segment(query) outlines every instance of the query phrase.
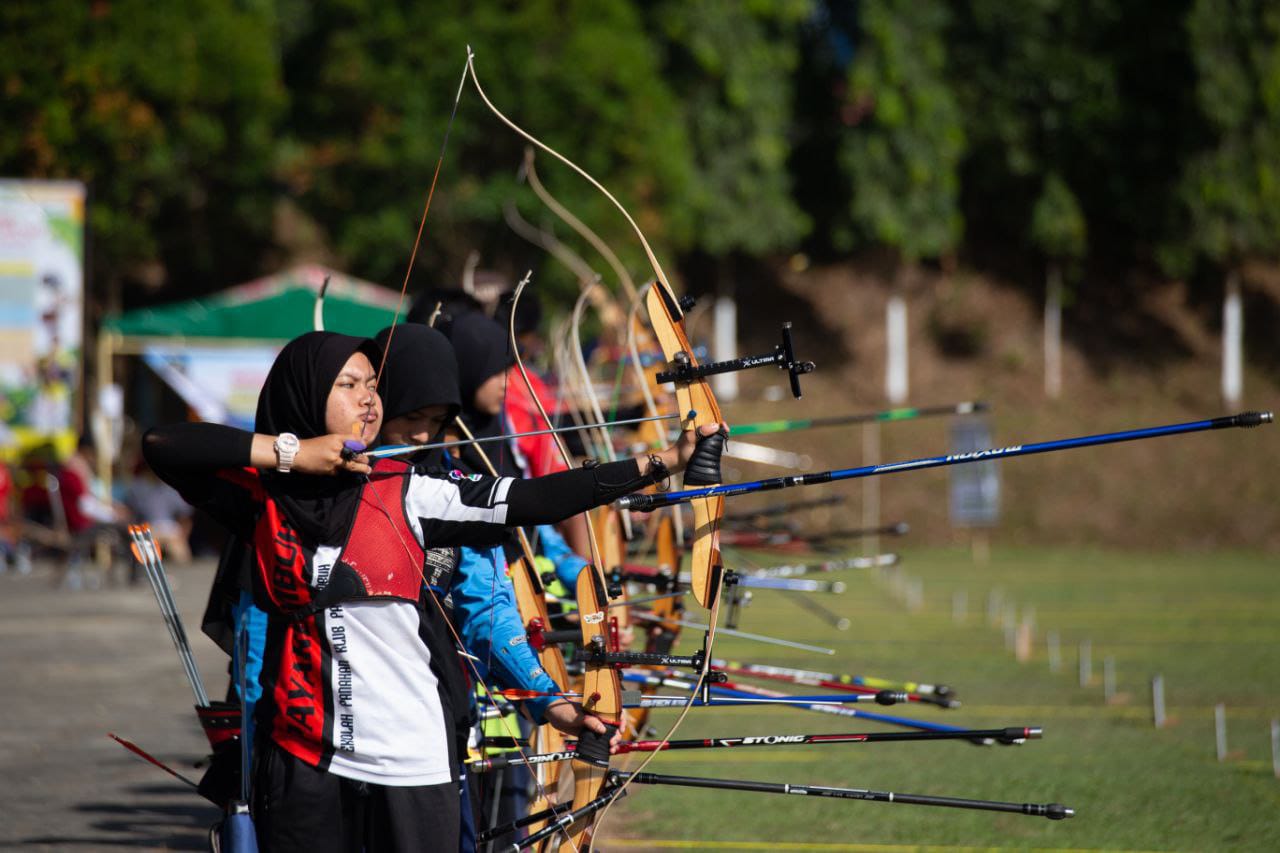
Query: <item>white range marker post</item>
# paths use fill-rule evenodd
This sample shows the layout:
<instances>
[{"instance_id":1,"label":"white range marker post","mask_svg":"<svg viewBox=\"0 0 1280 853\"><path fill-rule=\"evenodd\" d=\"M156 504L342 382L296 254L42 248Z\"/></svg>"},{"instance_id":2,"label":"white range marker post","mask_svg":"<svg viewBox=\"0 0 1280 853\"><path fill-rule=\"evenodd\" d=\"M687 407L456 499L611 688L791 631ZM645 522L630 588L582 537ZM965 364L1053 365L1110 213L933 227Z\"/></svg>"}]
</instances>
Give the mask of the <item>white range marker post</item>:
<instances>
[{"instance_id":1,"label":"white range marker post","mask_svg":"<svg viewBox=\"0 0 1280 853\"><path fill-rule=\"evenodd\" d=\"M909 394L908 337L908 314L906 301L902 293L896 292L889 296L886 306L886 395L891 406L901 406L905 404Z\"/></svg>"},{"instance_id":2,"label":"white range marker post","mask_svg":"<svg viewBox=\"0 0 1280 853\"><path fill-rule=\"evenodd\" d=\"M924 581L921 579L914 579L910 587L910 597L909 608L914 612L918 612L922 610L924 605Z\"/></svg>"},{"instance_id":3,"label":"white range marker post","mask_svg":"<svg viewBox=\"0 0 1280 853\"><path fill-rule=\"evenodd\" d=\"M1061 668L1060 637L1057 630L1052 630L1047 633L1046 639L1049 668L1051 672L1058 672Z\"/></svg>"},{"instance_id":4,"label":"white range marker post","mask_svg":"<svg viewBox=\"0 0 1280 853\"><path fill-rule=\"evenodd\" d=\"M952 618L954 623L958 624L962 624L966 621L967 615L967 592L963 590L958 590L953 592L952 601Z\"/></svg>"},{"instance_id":5,"label":"white range marker post","mask_svg":"<svg viewBox=\"0 0 1280 853\"><path fill-rule=\"evenodd\" d=\"M1152 682L1153 723L1155 728L1163 728L1166 720L1166 712L1164 682L1163 675L1159 674L1153 677Z\"/></svg>"},{"instance_id":6,"label":"white range marker post","mask_svg":"<svg viewBox=\"0 0 1280 853\"><path fill-rule=\"evenodd\" d=\"M1109 704L1114 698L1116 693L1115 676L1115 659L1111 656L1104 657L1104 700Z\"/></svg>"},{"instance_id":7,"label":"white range marker post","mask_svg":"<svg viewBox=\"0 0 1280 853\"><path fill-rule=\"evenodd\" d=\"M1062 383L1061 370L1061 330L1063 287L1061 267L1055 263L1049 267L1046 280L1046 295L1044 313L1044 387L1046 396L1054 400L1060 396Z\"/></svg>"},{"instance_id":8,"label":"white range marker post","mask_svg":"<svg viewBox=\"0 0 1280 853\"><path fill-rule=\"evenodd\" d=\"M1272 719L1270 723L1271 744L1273 768L1273 772L1276 778L1280 778L1280 719Z\"/></svg>"},{"instance_id":9,"label":"white range marker post","mask_svg":"<svg viewBox=\"0 0 1280 853\"><path fill-rule=\"evenodd\" d=\"M1004 642L1006 650L1011 652L1015 650L1016 636L1016 605L1012 602L1008 602L1004 608L1002 620L1002 626L1004 634Z\"/></svg>"},{"instance_id":10,"label":"white range marker post","mask_svg":"<svg viewBox=\"0 0 1280 853\"><path fill-rule=\"evenodd\" d=\"M1217 703L1214 709L1216 750L1218 762L1225 761L1227 753L1227 739L1225 705L1222 703Z\"/></svg>"},{"instance_id":11,"label":"white range marker post","mask_svg":"<svg viewBox=\"0 0 1280 853\"><path fill-rule=\"evenodd\" d=\"M1030 661L1034 639L1035 609L1033 605L1024 608L1022 618L1018 626L1015 639L1015 657L1020 662Z\"/></svg>"},{"instance_id":12,"label":"white range marker post","mask_svg":"<svg viewBox=\"0 0 1280 853\"><path fill-rule=\"evenodd\" d=\"M737 312L736 303L731 293L721 293L716 297L713 307L713 351L712 360L717 361L725 361L737 358ZM736 371L710 376L715 396L722 401L735 401L739 394L739 375Z\"/></svg>"},{"instance_id":13,"label":"white range marker post","mask_svg":"<svg viewBox=\"0 0 1280 853\"><path fill-rule=\"evenodd\" d=\"M1079 685L1082 687L1088 687L1092 679L1091 644L1091 640L1086 639L1080 642L1078 648L1078 653Z\"/></svg>"},{"instance_id":14,"label":"white range marker post","mask_svg":"<svg viewBox=\"0 0 1280 853\"><path fill-rule=\"evenodd\" d=\"M993 627L997 625L999 621L999 615L1001 610L1003 594L999 588L994 588L988 591L986 602L986 617L988 624Z\"/></svg>"},{"instance_id":15,"label":"white range marker post","mask_svg":"<svg viewBox=\"0 0 1280 853\"><path fill-rule=\"evenodd\" d=\"M863 479L862 490L862 525L864 529L874 530L880 528L880 477L868 477ZM880 464L880 422L877 420L864 424L862 431L862 463L865 466ZM873 557L880 552L878 535L863 537L863 557Z\"/></svg>"},{"instance_id":16,"label":"white range marker post","mask_svg":"<svg viewBox=\"0 0 1280 853\"><path fill-rule=\"evenodd\" d=\"M1224 297L1222 321L1222 367L1221 388L1224 401L1228 406L1237 406L1242 398L1243 388L1243 312L1239 278L1239 274L1233 270L1228 275Z\"/></svg>"}]
</instances>

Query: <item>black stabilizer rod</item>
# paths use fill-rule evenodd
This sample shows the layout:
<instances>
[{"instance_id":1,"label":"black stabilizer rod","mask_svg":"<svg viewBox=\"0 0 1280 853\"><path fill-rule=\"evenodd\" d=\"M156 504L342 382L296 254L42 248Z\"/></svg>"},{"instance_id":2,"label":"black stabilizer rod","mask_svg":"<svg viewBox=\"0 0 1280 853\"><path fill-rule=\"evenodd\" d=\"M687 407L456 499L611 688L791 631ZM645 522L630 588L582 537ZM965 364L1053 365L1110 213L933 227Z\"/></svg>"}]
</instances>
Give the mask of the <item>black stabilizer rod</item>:
<instances>
[{"instance_id":1,"label":"black stabilizer rod","mask_svg":"<svg viewBox=\"0 0 1280 853\"><path fill-rule=\"evenodd\" d=\"M625 741L619 746L618 755L636 752L675 751L698 749L816 746L889 742L968 740L978 743L996 741L1006 744L1017 744L1042 738L1042 729L1038 727L1006 727L999 729L984 729L949 731L880 732L837 734L762 735L658 741L648 740ZM533 766L569 760L577 755L576 749L570 748L557 752L528 755L509 752L466 762L467 771L473 773L487 773L518 766Z\"/></svg>"},{"instance_id":2,"label":"black stabilizer rod","mask_svg":"<svg viewBox=\"0 0 1280 853\"><path fill-rule=\"evenodd\" d=\"M607 786L605 791L596 798L578 809L566 813L539 831L530 835L506 849L514 853L531 848L559 832L568 830L569 827L608 805L617 794L616 789L612 786Z\"/></svg>"},{"instance_id":3,"label":"black stabilizer rod","mask_svg":"<svg viewBox=\"0 0 1280 853\"><path fill-rule=\"evenodd\" d=\"M708 376L774 365L788 372L791 390L795 399L800 399L802 395L799 379L801 375L813 372L815 368L814 362L798 361L795 355L790 321L782 325L782 343L771 353L693 365L687 354L677 353L673 367L657 374L656 379L659 383L678 382L685 383Z\"/></svg>"},{"instance_id":4,"label":"black stabilizer rod","mask_svg":"<svg viewBox=\"0 0 1280 853\"><path fill-rule=\"evenodd\" d=\"M1042 804L993 801L876 791L857 788L839 788L741 780L716 779L644 773L625 774L611 770L609 777L610 785L620 785L627 782L702 788L739 790L761 793L787 794L920 805L1003 812L1061 820L1075 816L1074 809L1056 803Z\"/></svg>"}]
</instances>

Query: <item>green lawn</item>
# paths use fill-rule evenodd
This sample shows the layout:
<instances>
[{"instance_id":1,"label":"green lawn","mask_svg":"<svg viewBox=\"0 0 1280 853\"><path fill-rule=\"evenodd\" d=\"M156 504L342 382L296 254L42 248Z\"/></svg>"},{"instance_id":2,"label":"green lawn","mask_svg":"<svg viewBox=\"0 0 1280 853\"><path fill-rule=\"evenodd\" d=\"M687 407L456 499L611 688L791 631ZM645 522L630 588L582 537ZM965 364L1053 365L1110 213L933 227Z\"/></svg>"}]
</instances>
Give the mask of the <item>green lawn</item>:
<instances>
[{"instance_id":1,"label":"green lawn","mask_svg":"<svg viewBox=\"0 0 1280 853\"><path fill-rule=\"evenodd\" d=\"M607 847L810 850L898 849L915 846L1184 850L1280 848L1280 780L1272 775L1268 720L1280 716L1280 584L1274 561L1252 554L1133 554L1111 551L995 548L989 564L977 567L966 549L908 549L899 571L924 583L923 608L909 612L888 577L845 571L849 592L821 600L853 621L852 629L840 633L775 592L758 590L740 628L838 648L834 658L722 637L717 640L717 656L825 670L948 683L956 688L965 706L953 711L914 705L877 710L967 726L1042 725L1046 738L1016 747L988 747L942 742L703 751L662 754L648 768L653 771L1027 802L1061 802L1078 810L1074 820L1056 822L1023 816L903 805L636 785L610 816ZM677 737L877 730L878 725L791 709L734 708L691 714ZM1019 612L1035 607L1034 657L1020 664L1006 648L1003 631L987 621L987 598L993 588ZM1151 725L1150 677L1164 674L1170 723L1160 731ZM1219 764L1214 754L1213 705L1226 703L1231 759ZM1091 639L1095 684L1078 686L1076 643ZM1103 702L1102 661L1114 656L1119 702ZM1044 636L1053 629L1061 636L1062 669L1050 673ZM967 593L967 619L958 625L951 614L955 591ZM664 713L655 724L664 734L675 714Z\"/></svg>"}]
</instances>

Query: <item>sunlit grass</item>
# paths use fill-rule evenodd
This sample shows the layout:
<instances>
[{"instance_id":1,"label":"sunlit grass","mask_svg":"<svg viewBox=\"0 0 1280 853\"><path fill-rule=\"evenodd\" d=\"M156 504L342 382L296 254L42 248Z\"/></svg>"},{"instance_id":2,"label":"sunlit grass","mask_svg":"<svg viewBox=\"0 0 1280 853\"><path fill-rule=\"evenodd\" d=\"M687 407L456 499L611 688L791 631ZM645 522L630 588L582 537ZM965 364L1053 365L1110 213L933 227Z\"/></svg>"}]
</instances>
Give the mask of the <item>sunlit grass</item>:
<instances>
[{"instance_id":1,"label":"sunlit grass","mask_svg":"<svg viewBox=\"0 0 1280 853\"><path fill-rule=\"evenodd\" d=\"M735 843L777 842L777 849L854 849L865 844L1207 850L1229 848L1274 850L1280 843L1280 780L1272 776L1268 720L1280 716L1280 583L1274 563L1257 554L1159 554L1088 550L996 549L989 564L977 567L965 549L908 550L899 571L924 582L924 607L910 613L887 577L845 571L850 591L821 601L853 621L852 629L841 633L778 594L759 590L741 620L747 630L838 648L834 658L720 637L716 654L751 661L952 684L966 705L957 711L904 705L882 711L969 726L1043 725L1046 738L1017 747L981 748L959 743L877 744L661 754L649 767L656 772L816 784L1025 802L1061 802L1078 809L1075 820L1056 822L1015 815L735 792L635 786L610 821L632 848L650 838L666 849L712 841L729 850ZM877 730L879 725L794 710L751 708L692 713L679 737ZM1031 659L1019 664L1007 648L999 620L1010 602L1019 619L1034 607L1035 625ZM1158 672L1165 677L1169 725L1158 731L1151 724L1150 678ZM1229 761L1215 760L1213 705L1227 704ZM1084 689L1078 685L1077 643L1091 641L1094 683ZM1117 701L1104 703L1101 670L1106 656L1115 657ZM1049 672L1045 636L1050 629L1060 634L1061 670ZM967 597L967 618L953 620L953 593ZM996 625L987 620L988 597L996 589L999 602ZM665 733L675 714L655 717L658 733ZM686 635L683 648L690 651L698 639Z\"/></svg>"}]
</instances>

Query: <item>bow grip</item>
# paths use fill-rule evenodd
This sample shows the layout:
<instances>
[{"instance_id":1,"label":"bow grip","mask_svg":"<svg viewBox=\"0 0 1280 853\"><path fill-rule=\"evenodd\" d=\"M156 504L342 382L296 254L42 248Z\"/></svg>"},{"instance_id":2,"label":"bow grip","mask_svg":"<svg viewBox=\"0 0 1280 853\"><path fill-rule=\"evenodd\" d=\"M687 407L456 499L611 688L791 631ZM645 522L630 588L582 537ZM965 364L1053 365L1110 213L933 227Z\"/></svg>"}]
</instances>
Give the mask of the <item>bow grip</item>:
<instances>
[{"instance_id":1,"label":"bow grip","mask_svg":"<svg viewBox=\"0 0 1280 853\"><path fill-rule=\"evenodd\" d=\"M710 486L722 483L721 466L721 458L728 439L728 431L722 428L709 436L699 435L696 441L695 449L686 467L683 480L685 487Z\"/></svg>"},{"instance_id":2,"label":"bow grip","mask_svg":"<svg viewBox=\"0 0 1280 853\"><path fill-rule=\"evenodd\" d=\"M575 748L575 757L595 766L605 768L609 767L610 749L610 741L618 729L618 725L612 725L606 722L606 732L602 735L588 728L584 728L580 735Z\"/></svg>"}]
</instances>

